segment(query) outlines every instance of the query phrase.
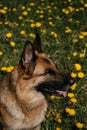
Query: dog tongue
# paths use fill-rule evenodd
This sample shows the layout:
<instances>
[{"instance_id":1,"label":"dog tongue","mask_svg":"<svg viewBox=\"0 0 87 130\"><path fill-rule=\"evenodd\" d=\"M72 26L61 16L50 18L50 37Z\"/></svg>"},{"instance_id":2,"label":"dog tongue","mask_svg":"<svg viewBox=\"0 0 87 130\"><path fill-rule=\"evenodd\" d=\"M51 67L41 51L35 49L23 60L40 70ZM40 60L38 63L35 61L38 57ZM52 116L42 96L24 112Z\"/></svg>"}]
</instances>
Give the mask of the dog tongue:
<instances>
[{"instance_id":1,"label":"dog tongue","mask_svg":"<svg viewBox=\"0 0 87 130\"><path fill-rule=\"evenodd\" d=\"M65 97L67 96L67 93L64 91L57 90L56 92L61 95Z\"/></svg>"}]
</instances>

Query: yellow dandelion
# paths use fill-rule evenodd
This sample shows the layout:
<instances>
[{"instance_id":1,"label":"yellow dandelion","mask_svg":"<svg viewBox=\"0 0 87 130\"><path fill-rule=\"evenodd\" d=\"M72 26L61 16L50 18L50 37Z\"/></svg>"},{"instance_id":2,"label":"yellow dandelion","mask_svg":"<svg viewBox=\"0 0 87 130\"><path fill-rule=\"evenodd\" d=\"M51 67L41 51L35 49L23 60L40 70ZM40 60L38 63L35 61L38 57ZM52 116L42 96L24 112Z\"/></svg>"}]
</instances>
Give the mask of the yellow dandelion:
<instances>
[{"instance_id":1,"label":"yellow dandelion","mask_svg":"<svg viewBox=\"0 0 87 130\"><path fill-rule=\"evenodd\" d=\"M85 57L85 54L84 53L80 53L79 56L81 58Z\"/></svg>"},{"instance_id":2,"label":"yellow dandelion","mask_svg":"<svg viewBox=\"0 0 87 130\"><path fill-rule=\"evenodd\" d=\"M57 113L56 116L55 120L56 118L56 120L60 118L60 113Z\"/></svg>"},{"instance_id":3,"label":"yellow dandelion","mask_svg":"<svg viewBox=\"0 0 87 130\"><path fill-rule=\"evenodd\" d=\"M74 116L76 113L74 109L70 109L69 114L72 116Z\"/></svg>"},{"instance_id":4,"label":"yellow dandelion","mask_svg":"<svg viewBox=\"0 0 87 130\"><path fill-rule=\"evenodd\" d=\"M85 31L81 32L82 35L87 36L87 32Z\"/></svg>"},{"instance_id":5,"label":"yellow dandelion","mask_svg":"<svg viewBox=\"0 0 87 130\"><path fill-rule=\"evenodd\" d=\"M15 42L13 41L11 41L10 44L11 47L14 47L15 46Z\"/></svg>"},{"instance_id":6,"label":"yellow dandelion","mask_svg":"<svg viewBox=\"0 0 87 130\"><path fill-rule=\"evenodd\" d=\"M15 11L18 9L14 8L12 10L13 12L17 12Z\"/></svg>"},{"instance_id":7,"label":"yellow dandelion","mask_svg":"<svg viewBox=\"0 0 87 130\"><path fill-rule=\"evenodd\" d=\"M9 8L5 6L5 7L2 8L5 10L7 10Z\"/></svg>"},{"instance_id":8,"label":"yellow dandelion","mask_svg":"<svg viewBox=\"0 0 87 130\"><path fill-rule=\"evenodd\" d=\"M1 71L6 71L7 69L4 65L1 69Z\"/></svg>"},{"instance_id":9,"label":"yellow dandelion","mask_svg":"<svg viewBox=\"0 0 87 130\"><path fill-rule=\"evenodd\" d=\"M61 123L62 121L60 117L60 113L57 113L55 119L58 123Z\"/></svg>"},{"instance_id":10,"label":"yellow dandelion","mask_svg":"<svg viewBox=\"0 0 87 130\"><path fill-rule=\"evenodd\" d=\"M38 16L41 18L42 18L45 16L43 15Z\"/></svg>"},{"instance_id":11,"label":"yellow dandelion","mask_svg":"<svg viewBox=\"0 0 87 130\"><path fill-rule=\"evenodd\" d=\"M14 68L14 66L9 66L11 67L7 67L6 71L9 72L11 72Z\"/></svg>"},{"instance_id":12,"label":"yellow dandelion","mask_svg":"<svg viewBox=\"0 0 87 130\"><path fill-rule=\"evenodd\" d=\"M54 37L57 38L58 36L56 33L52 31L50 34Z\"/></svg>"},{"instance_id":13,"label":"yellow dandelion","mask_svg":"<svg viewBox=\"0 0 87 130\"><path fill-rule=\"evenodd\" d=\"M77 56L77 52L73 52L73 56L76 57Z\"/></svg>"},{"instance_id":14,"label":"yellow dandelion","mask_svg":"<svg viewBox=\"0 0 87 130\"><path fill-rule=\"evenodd\" d=\"M55 100L56 99L60 99L61 97L56 96L52 95L51 97L50 95L50 99Z\"/></svg>"},{"instance_id":15,"label":"yellow dandelion","mask_svg":"<svg viewBox=\"0 0 87 130\"><path fill-rule=\"evenodd\" d=\"M87 3L85 3L84 6L85 7L87 8Z\"/></svg>"},{"instance_id":16,"label":"yellow dandelion","mask_svg":"<svg viewBox=\"0 0 87 130\"><path fill-rule=\"evenodd\" d=\"M32 2L31 1L30 6L34 6L35 4L36 3Z\"/></svg>"},{"instance_id":17,"label":"yellow dandelion","mask_svg":"<svg viewBox=\"0 0 87 130\"><path fill-rule=\"evenodd\" d=\"M63 130L61 128L57 127L56 130Z\"/></svg>"},{"instance_id":18,"label":"yellow dandelion","mask_svg":"<svg viewBox=\"0 0 87 130\"><path fill-rule=\"evenodd\" d=\"M78 102L77 101L77 99L75 98L71 98L70 101L74 103Z\"/></svg>"},{"instance_id":19,"label":"yellow dandelion","mask_svg":"<svg viewBox=\"0 0 87 130\"><path fill-rule=\"evenodd\" d=\"M71 87L72 91L73 89L74 91L77 86L77 84L75 82Z\"/></svg>"},{"instance_id":20,"label":"yellow dandelion","mask_svg":"<svg viewBox=\"0 0 87 130\"><path fill-rule=\"evenodd\" d=\"M83 127L83 123L77 122L76 125L79 129L82 129Z\"/></svg>"},{"instance_id":21,"label":"yellow dandelion","mask_svg":"<svg viewBox=\"0 0 87 130\"><path fill-rule=\"evenodd\" d=\"M12 33L8 32L6 35L7 38L11 38L12 37Z\"/></svg>"},{"instance_id":22,"label":"yellow dandelion","mask_svg":"<svg viewBox=\"0 0 87 130\"><path fill-rule=\"evenodd\" d=\"M46 29L42 29L41 31L42 33L46 33Z\"/></svg>"},{"instance_id":23,"label":"yellow dandelion","mask_svg":"<svg viewBox=\"0 0 87 130\"><path fill-rule=\"evenodd\" d=\"M72 72L71 75L72 78L76 78L77 74L74 72Z\"/></svg>"},{"instance_id":24,"label":"yellow dandelion","mask_svg":"<svg viewBox=\"0 0 87 130\"><path fill-rule=\"evenodd\" d=\"M59 118L57 121L58 123L62 123L62 120Z\"/></svg>"},{"instance_id":25,"label":"yellow dandelion","mask_svg":"<svg viewBox=\"0 0 87 130\"><path fill-rule=\"evenodd\" d=\"M71 60L71 57L70 56L66 57L69 59L67 60Z\"/></svg>"},{"instance_id":26,"label":"yellow dandelion","mask_svg":"<svg viewBox=\"0 0 87 130\"><path fill-rule=\"evenodd\" d=\"M3 54L2 50L1 52L0 50L0 56L4 55Z\"/></svg>"},{"instance_id":27,"label":"yellow dandelion","mask_svg":"<svg viewBox=\"0 0 87 130\"><path fill-rule=\"evenodd\" d=\"M4 22L0 21L0 25L4 24L2 23Z\"/></svg>"},{"instance_id":28,"label":"yellow dandelion","mask_svg":"<svg viewBox=\"0 0 87 130\"><path fill-rule=\"evenodd\" d=\"M27 17L28 13L27 11L23 11L22 13L25 17L26 15Z\"/></svg>"},{"instance_id":29,"label":"yellow dandelion","mask_svg":"<svg viewBox=\"0 0 87 130\"><path fill-rule=\"evenodd\" d=\"M0 9L0 13L2 14L6 14L6 10L2 9Z\"/></svg>"},{"instance_id":30,"label":"yellow dandelion","mask_svg":"<svg viewBox=\"0 0 87 130\"><path fill-rule=\"evenodd\" d=\"M66 107L65 110L68 114L70 110L70 108Z\"/></svg>"},{"instance_id":31,"label":"yellow dandelion","mask_svg":"<svg viewBox=\"0 0 87 130\"><path fill-rule=\"evenodd\" d=\"M78 72L78 77L80 78L84 78L84 76L85 76L83 72Z\"/></svg>"},{"instance_id":32,"label":"yellow dandelion","mask_svg":"<svg viewBox=\"0 0 87 130\"><path fill-rule=\"evenodd\" d=\"M78 42L78 39L73 39L72 41L74 44Z\"/></svg>"},{"instance_id":33,"label":"yellow dandelion","mask_svg":"<svg viewBox=\"0 0 87 130\"><path fill-rule=\"evenodd\" d=\"M20 33L21 35L25 35L26 34L25 30L21 30Z\"/></svg>"},{"instance_id":34,"label":"yellow dandelion","mask_svg":"<svg viewBox=\"0 0 87 130\"><path fill-rule=\"evenodd\" d=\"M25 8L25 6L21 6L21 10L24 10Z\"/></svg>"},{"instance_id":35,"label":"yellow dandelion","mask_svg":"<svg viewBox=\"0 0 87 130\"><path fill-rule=\"evenodd\" d=\"M68 22L72 22L73 20L74 19L70 18L69 17Z\"/></svg>"},{"instance_id":36,"label":"yellow dandelion","mask_svg":"<svg viewBox=\"0 0 87 130\"><path fill-rule=\"evenodd\" d=\"M76 113L77 112L73 109L69 108L65 108L65 110L69 115L74 116Z\"/></svg>"},{"instance_id":37,"label":"yellow dandelion","mask_svg":"<svg viewBox=\"0 0 87 130\"><path fill-rule=\"evenodd\" d=\"M80 64L76 63L75 65L74 63L74 66L77 71L81 70L81 68L82 68Z\"/></svg>"},{"instance_id":38,"label":"yellow dandelion","mask_svg":"<svg viewBox=\"0 0 87 130\"><path fill-rule=\"evenodd\" d=\"M74 97L74 93L68 93L67 97L68 96L70 98Z\"/></svg>"},{"instance_id":39,"label":"yellow dandelion","mask_svg":"<svg viewBox=\"0 0 87 130\"><path fill-rule=\"evenodd\" d=\"M7 21L5 21L4 24L7 25L10 23Z\"/></svg>"},{"instance_id":40,"label":"yellow dandelion","mask_svg":"<svg viewBox=\"0 0 87 130\"><path fill-rule=\"evenodd\" d=\"M71 33L72 31L70 28L68 29L67 30L66 28L65 33Z\"/></svg>"},{"instance_id":41,"label":"yellow dandelion","mask_svg":"<svg viewBox=\"0 0 87 130\"><path fill-rule=\"evenodd\" d=\"M35 27L35 25L36 24L32 23L31 22L30 27L34 28L32 27Z\"/></svg>"},{"instance_id":42,"label":"yellow dandelion","mask_svg":"<svg viewBox=\"0 0 87 130\"><path fill-rule=\"evenodd\" d=\"M69 10L64 8L63 10L62 8L62 12L66 14L67 15L71 12Z\"/></svg>"},{"instance_id":43,"label":"yellow dandelion","mask_svg":"<svg viewBox=\"0 0 87 130\"><path fill-rule=\"evenodd\" d=\"M34 33L30 33L29 36L33 38L35 37L35 34Z\"/></svg>"},{"instance_id":44,"label":"yellow dandelion","mask_svg":"<svg viewBox=\"0 0 87 130\"><path fill-rule=\"evenodd\" d=\"M41 22L37 22L36 25L36 27L41 27L42 26Z\"/></svg>"},{"instance_id":45,"label":"yellow dandelion","mask_svg":"<svg viewBox=\"0 0 87 130\"><path fill-rule=\"evenodd\" d=\"M21 20L24 18L21 16L19 16L18 19Z\"/></svg>"},{"instance_id":46,"label":"yellow dandelion","mask_svg":"<svg viewBox=\"0 0 87 130\"><path fill-rule=\"evenodd\" d=\"M84 39L84 35L80 34L79 37L79 39Z\"/></svg>"},{"instance_id":47,"label":"yellow dandelion","mask_svg":"<svg viewBox=\"0 0 87 130\"><path fill-rule=\"evenodd\" d=\"M56 96L53 95L49 97L52 98L50 99L54 100Z\"/></svg>"},{"instance_id":48,"label":"yellow dandelion","mask_svg":"<svg viewBox=\"0 0 87 130\"><path fill-rule=\"evenodd\" d=\"M71 2L73 0L68 0L66 1Z\"/></svg>"},{"instance_id":49,"label":"yellow dandelion","mask_svg":"<svg viewBox=\"0 0 87 130\"><path fill-rule=\"evenodd\" d=\"M27 8L27 11L31 11L31 8Z\"/></svg>"}]
</instances>

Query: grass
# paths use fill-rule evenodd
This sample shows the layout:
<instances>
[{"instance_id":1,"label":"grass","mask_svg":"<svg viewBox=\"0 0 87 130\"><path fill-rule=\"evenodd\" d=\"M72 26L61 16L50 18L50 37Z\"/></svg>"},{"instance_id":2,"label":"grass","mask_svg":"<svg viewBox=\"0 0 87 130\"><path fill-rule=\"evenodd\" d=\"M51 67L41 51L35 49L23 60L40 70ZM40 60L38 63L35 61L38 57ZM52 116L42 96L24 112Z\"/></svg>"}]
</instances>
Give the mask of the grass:
<instances>
[{"instance_id":1,"label":"grass","mask_svg":"<svg viewBox=\"0 0 87 130\"><path fill-rule=\"evenodd\" d=\"M76 78L76 82L77 83L72 86L73 89L68 90L66 98L62 98L53 96L52 97L48 97L49 103L49 105L45 120L42 124L42 130L76 130L80 129L85 130L87 129L87 2L84 0L67 0L57 1L41 0L37 1L33 0L33 1L29 0L29 1L25 0L17 1L18 0L12 1L1 0L0 3L0 79L12 70L14 65L19 62L18 61L24 45L27 40L29 40L33 41L35 36L36 30L39 32L42 40L42 46L44 51L47 55L51 56L52 60L56 63L58 67L62 72L69 73L71 74L71 76Z\"/></svg>"}]
</instances>

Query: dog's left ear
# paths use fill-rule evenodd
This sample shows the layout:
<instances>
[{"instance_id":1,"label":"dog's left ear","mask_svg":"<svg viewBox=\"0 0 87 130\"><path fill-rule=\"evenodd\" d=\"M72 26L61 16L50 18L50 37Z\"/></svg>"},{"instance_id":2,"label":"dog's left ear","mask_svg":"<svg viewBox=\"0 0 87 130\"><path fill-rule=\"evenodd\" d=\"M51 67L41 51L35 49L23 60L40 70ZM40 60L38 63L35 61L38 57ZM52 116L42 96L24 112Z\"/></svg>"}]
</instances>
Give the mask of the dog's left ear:
<instances>
[{"instance_id":1,"label":"dog's left ear","mask_svg":"<svg viewBox=\"0 0 87 130\"><path fill-rule=\"evenodd\" d=\"M20 62L21 60L21 64L24 69L25 73L24 78L28 78L31 77L32 74L34 70L35 64L35 59L34 48L31 42L29 41L27 41L25 45L24 49L22 53L22 56Z\"/></svg>"},{"instance_id":2,"label":"dog's left ear","mask_svg":"<svg viewBox=\"0 0 87 130\"><path fill-rule=\"evenodd\" d=\"M42 53L41 42L41 40L39 34L37 32L35 39L33 43L34 49L35 50L39 51L38 52Z\"/></svg>"}]
</instances>

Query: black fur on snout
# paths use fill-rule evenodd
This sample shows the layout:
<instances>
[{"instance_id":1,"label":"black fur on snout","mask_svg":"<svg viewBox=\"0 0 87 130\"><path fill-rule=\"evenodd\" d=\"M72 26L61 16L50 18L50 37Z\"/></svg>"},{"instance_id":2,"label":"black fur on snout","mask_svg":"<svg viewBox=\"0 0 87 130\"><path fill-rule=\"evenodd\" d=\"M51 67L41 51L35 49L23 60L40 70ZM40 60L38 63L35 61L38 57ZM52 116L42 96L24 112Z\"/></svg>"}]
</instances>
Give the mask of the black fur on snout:
<instances>
[{"instance_id":1,"label":"black fur on snout","mask_svg":"<svg viewBox=\"0 0 87 130\"><path fill-rule=\"evenodd\" d=\"M36 90L43 93L43 94L47 93L48 94L52 94L50 95L54 94L54 95L58 94L57 91L58 90L63 91L67 91L68 87L69 89L71 85L74 84L75 80L74 82L74 79L70 78L66 78L68 79L63 82L54 80L53 81L49 81L43 82L37 85L39 86L35 87L38 89Z\"/></svg>"}]
</instances>

